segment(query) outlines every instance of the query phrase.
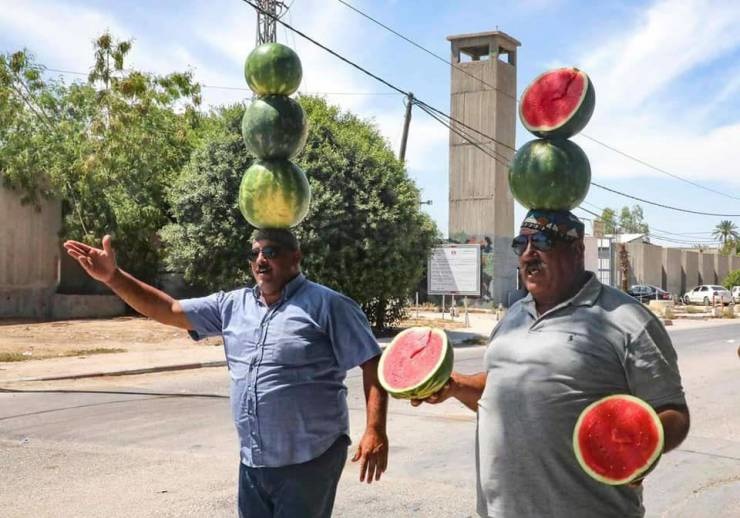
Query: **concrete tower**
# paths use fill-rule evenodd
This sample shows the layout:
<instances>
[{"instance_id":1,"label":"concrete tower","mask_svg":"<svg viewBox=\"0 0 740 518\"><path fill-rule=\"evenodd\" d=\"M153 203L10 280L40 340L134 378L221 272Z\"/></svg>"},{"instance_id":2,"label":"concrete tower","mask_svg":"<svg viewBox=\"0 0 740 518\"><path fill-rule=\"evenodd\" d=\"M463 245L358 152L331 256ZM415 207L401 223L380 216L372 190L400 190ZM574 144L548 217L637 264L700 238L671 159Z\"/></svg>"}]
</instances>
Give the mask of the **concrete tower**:
<instances>
[{"instance_id":1,"label":"concrete tower","mask_svg":"<svg viewBox=\"0 0 740 518\"><path fill-rule=\"evenodd\" d=\"M510 248L514 230L514 202L508 186L508 165L515 150L515 129L517 108L516 91L516 54L521 42L501 31L449 36L451 49L451 117L461 123L451 122L453 130L450 134L449 203L449 237L457 242L482 243L481 301L508 304L509 293L516 287L516 258Z\"/></svg>"}]
</instances>

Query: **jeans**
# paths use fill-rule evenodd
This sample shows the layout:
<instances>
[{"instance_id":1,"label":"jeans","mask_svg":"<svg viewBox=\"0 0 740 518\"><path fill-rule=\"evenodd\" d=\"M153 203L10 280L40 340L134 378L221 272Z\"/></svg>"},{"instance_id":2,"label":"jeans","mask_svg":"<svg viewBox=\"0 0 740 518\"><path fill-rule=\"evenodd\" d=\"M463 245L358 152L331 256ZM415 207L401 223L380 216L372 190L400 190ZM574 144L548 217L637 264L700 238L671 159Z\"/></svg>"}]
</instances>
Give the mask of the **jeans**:
<instances>
[{"instance_id":1,"label":"jeans","mask_svg":"<svg viewBox=\"0 0 740 518\"><path fill-rule=\"evenodd\" d=\"M321 456L304 463L272 468L267 467L253 468L240 463L238 502L239 518L330 518L332 511L337 485L347 457L347 451L350 441L346 435L342 435Z\"/></svg>"}]
</instances>

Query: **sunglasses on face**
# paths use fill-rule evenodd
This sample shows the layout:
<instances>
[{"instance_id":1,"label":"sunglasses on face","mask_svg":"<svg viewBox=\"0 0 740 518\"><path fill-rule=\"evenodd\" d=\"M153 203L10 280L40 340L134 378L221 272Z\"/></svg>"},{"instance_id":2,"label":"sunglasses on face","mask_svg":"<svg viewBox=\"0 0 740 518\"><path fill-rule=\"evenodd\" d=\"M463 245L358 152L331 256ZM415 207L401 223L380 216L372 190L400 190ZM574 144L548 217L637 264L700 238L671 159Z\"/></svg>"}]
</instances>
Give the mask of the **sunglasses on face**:
<instances>
[{"instance_id":1,"label":"sunglasses on face","mask_svg":"<svg viewBox=\"0 0 740 518\"><path fill-rule=\"evenodd\" d=\"M535 249L539 251L548 251L552 249L557 240L558 239L551 235L541 231L527 235L521 234L515 237L512 242L512 249L517 256L521 256L527 248L527 247L530 242Z\"/></svg>"},{"instance_id":2,"label":"sunglasses on face","mask_svg":"<svg viewBox=\"0 0 740 518\"><path fill-rule=\"evenodd\" d=\"M266 246L262 248L252 248L248 253L248 260L252 262L256 261L261 253L266 259L273 259L277 258L280 254L282 250L279 246Z\"/></svg>"}]
</instances>

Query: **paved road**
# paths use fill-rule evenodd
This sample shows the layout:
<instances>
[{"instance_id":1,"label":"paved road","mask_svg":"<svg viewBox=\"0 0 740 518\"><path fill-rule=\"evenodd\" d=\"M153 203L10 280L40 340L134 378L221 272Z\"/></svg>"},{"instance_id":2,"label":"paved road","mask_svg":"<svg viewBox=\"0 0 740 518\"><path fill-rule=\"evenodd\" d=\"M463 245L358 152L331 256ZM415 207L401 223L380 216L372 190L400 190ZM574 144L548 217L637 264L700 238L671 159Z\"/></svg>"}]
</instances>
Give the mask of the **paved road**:
<instances>
[{"instance_id":1,"label":"paved road","mask_svg":"<svg viewBox=\"0 0 740 518\"><path fill-rule=\"evenodd\" d=\"M226 373L221 368L118 378L15 385L17 391L0 393L0 508L4 517L83 516L234 516L237 465L236 438L229 417ZM740 361L736 352L740 341L740 323L725 326L673 332L693 418L691 434L680 450L667 455L645 484L647 516L733 518L740 505ZM343 517L416 516L466 517L474 514L474 415L455 402L413 409L404 401L391 401L389 429L392 441L390 470L378 485L360 485L356 465L346 466L334 515ZM364 421L360 371L349 372L348 381L353 438L356 442ZM456 349L456 368L465 372L478 371L482 363L483 346Z\"/></svg>"}]
</instances>

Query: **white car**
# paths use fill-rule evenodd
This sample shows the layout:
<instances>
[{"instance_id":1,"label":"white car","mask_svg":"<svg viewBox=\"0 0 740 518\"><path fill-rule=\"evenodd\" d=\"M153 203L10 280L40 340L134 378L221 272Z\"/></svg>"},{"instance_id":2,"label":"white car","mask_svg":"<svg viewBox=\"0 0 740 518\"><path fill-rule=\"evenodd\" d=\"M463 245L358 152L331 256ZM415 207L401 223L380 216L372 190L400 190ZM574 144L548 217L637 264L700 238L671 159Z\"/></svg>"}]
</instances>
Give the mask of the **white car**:
<instances>
[{"instance_id":1,"label":"white car","mask_svg":"<svg viewBox=\"0 0 740 518\"><path fill-rule=\"evenodd\" d=\"M683 296L683 300L685 304L702 304L707 306L714 303L719 304L730 304L733 300L733 296L730 291L722 286L716 285L701 285L692 289Z\"/></svg>"},{"instance_id":2,"label":"white car","mask_svg":"<svg viewBox=\"0 0 740 518\"><path fill-rule=\"evenodd\" d=\"M733 286L733 287L731 291L733 299L735 303L740 303L740 286Z\"/></svg>"}]
</instances>

